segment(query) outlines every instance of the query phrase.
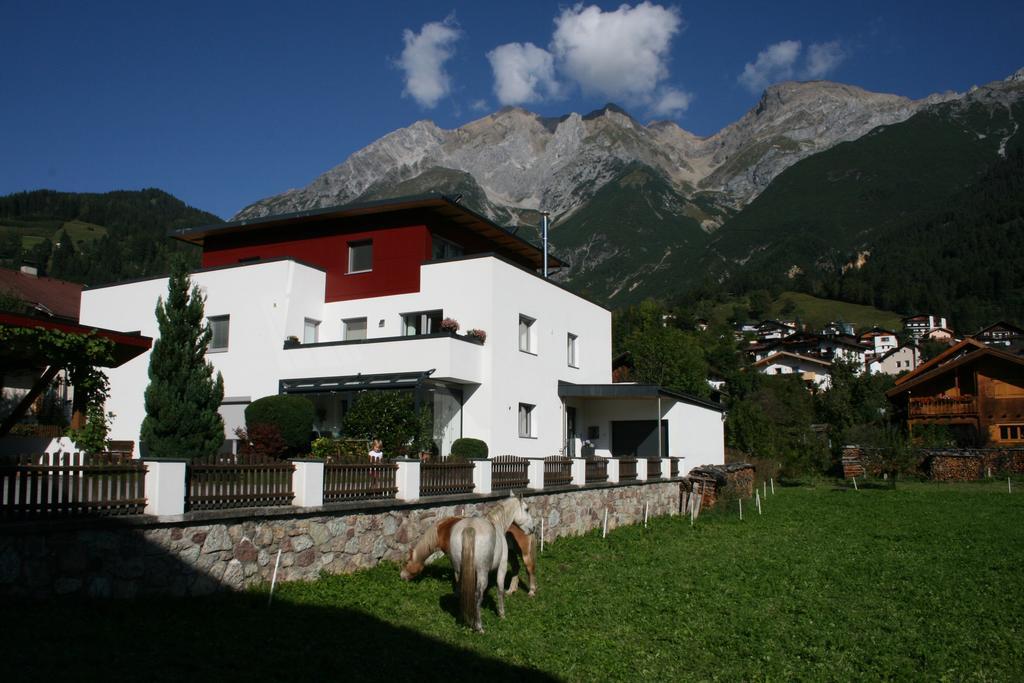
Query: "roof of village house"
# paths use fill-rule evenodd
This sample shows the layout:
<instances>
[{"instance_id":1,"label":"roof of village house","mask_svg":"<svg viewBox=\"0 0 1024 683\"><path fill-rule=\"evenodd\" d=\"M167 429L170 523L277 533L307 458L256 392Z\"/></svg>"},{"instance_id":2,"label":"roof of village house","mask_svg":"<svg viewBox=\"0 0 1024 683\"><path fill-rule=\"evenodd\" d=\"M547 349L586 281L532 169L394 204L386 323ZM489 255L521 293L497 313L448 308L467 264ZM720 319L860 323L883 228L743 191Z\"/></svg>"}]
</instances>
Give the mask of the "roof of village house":
<instances>
[{"instance_id":1,"label":"roof of village house","mask_svg":"<svg viewBox=\"0 0 1024 683\"><path fill-rule=\"evenodd\" d=\"M953 368L978 359L985 356L990 356L1017 364L1024 365L1024 357L988 346L971 338L966 338L923 364L911 372L896 379L894 387L886 392L887 397L891 397L903 393L920 384L936 377Z\"/></svg>"},{"instance_id":2,"label":"roof of village house","mask_svg":"<svg viewBox=\"0 0 1024 683\"><path fill-rule=\"evenodd\" d=\"M52 318L0 312L0 325L13 328L53 330L80 335L93 335L114 342L113 359L101 367L117 367L149 350L153 339L136 332L121 332ZM16 344L9 344L3 351L0 367L21 367L50 361L42 356L37 348L21 348Z\"/></svg>"},{"instance_id":3,"label":"roof of village house","mask_svg":"<svg viewBox=\"0 0 1024 683\"><path fill-rule=\"evenodd\" d=\"M872 361L874 363L881 362L890 357L898 353L909 351L913 352L912 348L908 346L898 346L898 347L891 349L879 356L875 357Z\"/></svg>"},{"instance_id":4,"label":"roof of village house","mask_svg":"<svg viewBox=\"0 0 1024 683\"><path fill-rule=\"evenodd\" d=\"M559 379L558 384L558 393L559 397L580 398L653 399L664 397L722 412L726 410L725 406L716 402L689 394L668 389L655 384L648 384L627 382L606 384L576 384Z\"/></svg>"},{"instance_id":5,"label":"roof of village house","mask_svg":"<svg viewBox=\"0 0 1024 683\"><path fill-rule=\"evenodd\" d=\"M977 338L997 330L1004 330L1016 336L1024 336L1024 329L1023 329L1005 321L999 321L983 328L971 336Z\"/></svg>"},{"instance_id":6,"label":"roof of village house","mask_svg":"<svg viewBox=\"0 0 1024 683\"><path fill-rule=\"evenodd\" d=\"M859 334L859 338L864 339L882 335L895 336L896 332L876 326Z\"/></svg>"},{"instance_id":7,"label":"roof of village house","mask_svg":"<svg viewBox=\"0 0 1024 683\"><path fill-rule=\"evenodd\" d=\"M41 313L48 315L77 321L79 316L81 292L83 285L43 276L36 276L9 269L0 269L0 292L9 292L19 299L27 303Z\"/></svg>"},{"instance_id":8,"label":"roof of village house","mask_svg":"<svg viewBox=\"0 0 1024 683\"><path fill-rule=\"evenodd\" d=\"M826 367L830 367L832 363L821 358L794 353L787 351L780 351L753 363L754 366L764 365L775 361L781 357L786 357L808 362Z\"/></svg>"},{"instance_id":9,"label":"roof of village house","mask_svg":"<svg viewBox=\"0 0 1024 683\"><path fill-rule=\"evenodd\" d=\"M297 225L327 219L354 218L407 211L418 211L474 232L492 241L503 248L526 259L539 269L543 264L543 250L460 203L461 197L453 198L433 192L425 194L345 204L336 206L261 217L170 231L169 236L201 246L208 236L229 234ZM549 248L548 267L561 267L567 264L551 254Z\"/></svg>"}]
</instances>

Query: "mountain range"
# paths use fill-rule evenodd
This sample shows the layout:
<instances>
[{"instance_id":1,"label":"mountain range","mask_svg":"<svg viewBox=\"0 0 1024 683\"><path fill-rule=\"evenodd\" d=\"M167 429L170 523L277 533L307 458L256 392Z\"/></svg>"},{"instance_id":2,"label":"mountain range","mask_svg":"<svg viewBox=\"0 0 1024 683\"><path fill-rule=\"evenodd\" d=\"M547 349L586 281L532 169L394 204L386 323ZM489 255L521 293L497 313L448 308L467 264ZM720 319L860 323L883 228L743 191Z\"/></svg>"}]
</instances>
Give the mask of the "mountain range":
<instances>
[{"instance_id":1,"label":"mountain range","mask_svg":"<svg viewBox=\"0 0 1024 683\"><path fill-rule=\"evenodd\" d=\"M894 225L920 214L971 183L1024 139L1024 68L1008 78L963 93L947 92L916 100L826 81L786 82L769 87L748 114L713 135L701 138L668 121L641 123L613 103L588 114L546 118L519 108L506 108L450 131L423 120L391 133L360 150L301 189L291 190L244 207L235 220L429 191L463 195L465 204L498 222L535 238L541 209L553 215L550 239L556 252L570 267L558 276L570 286L617 307L646 297L678 294L702 279L721 281L751 273L770 280L817 272L838 272L869 260L877 238Z\"/></svg>"}]
</instances>

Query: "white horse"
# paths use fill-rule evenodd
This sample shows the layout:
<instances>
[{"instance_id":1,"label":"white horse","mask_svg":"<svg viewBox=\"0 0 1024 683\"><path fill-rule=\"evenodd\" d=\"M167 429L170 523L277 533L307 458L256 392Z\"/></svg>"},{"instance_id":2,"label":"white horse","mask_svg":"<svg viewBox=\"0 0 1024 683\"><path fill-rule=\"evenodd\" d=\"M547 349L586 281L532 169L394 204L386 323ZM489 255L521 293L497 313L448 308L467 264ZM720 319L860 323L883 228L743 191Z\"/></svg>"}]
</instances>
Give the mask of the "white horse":
<instances>
[{"instance_id":1,"label":"white horse","mask_svg":"<svg viewBox=\"0 0 1024 683\"><path fill-rule=\"evenodd\" d=\"M484 518L465 518L453 525L448 551L459 592L460 610L464 621L476 631L483 632L481 617L481 604L487 588L489 572L497 570L497 610L500 618L505 618L504 591L508 547L504 535L513 522L529 534L533 528L533 521L523 500L511 495L491 509Z\"/></svg>"}]
</instances>

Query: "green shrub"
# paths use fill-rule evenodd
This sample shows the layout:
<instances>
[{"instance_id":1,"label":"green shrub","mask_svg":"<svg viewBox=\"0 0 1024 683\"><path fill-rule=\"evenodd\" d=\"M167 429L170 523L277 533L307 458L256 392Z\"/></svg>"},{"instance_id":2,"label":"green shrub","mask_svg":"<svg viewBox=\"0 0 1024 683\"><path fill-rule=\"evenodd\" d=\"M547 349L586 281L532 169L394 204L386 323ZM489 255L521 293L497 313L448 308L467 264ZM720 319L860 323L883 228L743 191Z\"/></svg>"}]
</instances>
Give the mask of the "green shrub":
<instances>
[{"instance_id":1,"label":"green shrub","mask_svg":"<svg viewBox=\"0 0 1024 683\"><path fill-rule=\"evenodd\" d=\"M453 442L451 449L451 458L455 460L486 459L488 456L488 448L485 442L479 439L471 438L460 438Z\"/></svg>"},{"instance_id":2,"label":"green shrub","mask_svg":"<svg viewBox=\"0 0 1024 683\"><path fill-rule=\"evenodd\" d=\"M275 395L261 398L251 403L245 410L247 430L252 433L254 425L271 425L276 426L289 451L293 454L307 452L315 414L315 408L309 400L301 396Z\"/></svg>"},{"instance_id":3,"label":"green shrub","mask_svg":"<svg viewBox=\"0 0 1024 683\"><path fill-rule=\"evenodd\" d=\"M352 439L325 437L319 437L310 444L311 456L332 463L366 463L368 459L369 446L364 439Z\"/></svg>"}]
</instances>

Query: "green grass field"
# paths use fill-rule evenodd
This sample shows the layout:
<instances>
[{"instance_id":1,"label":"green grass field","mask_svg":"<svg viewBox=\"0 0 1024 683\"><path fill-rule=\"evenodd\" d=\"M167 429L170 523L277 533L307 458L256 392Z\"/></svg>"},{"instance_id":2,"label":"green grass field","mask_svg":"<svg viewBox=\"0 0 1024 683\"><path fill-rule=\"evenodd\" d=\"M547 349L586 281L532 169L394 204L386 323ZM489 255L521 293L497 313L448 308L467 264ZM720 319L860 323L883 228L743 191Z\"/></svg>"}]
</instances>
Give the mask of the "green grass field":
<instances>
[{"instance_id":1,"label":"green grass field","mask_svg":"<svg viewBox=\"0 0 1024 683\"><path fill-rule=\"evenodd\" d=\"M830 322L840 320L853 323L858 332L877 326L897 332L902 330L902 316L898 313L886 311L869 306L816 297L801 292L783 292L773 303L766 317L771 318L782 318L781 310L788 298L796 305L800 319L807 325L809 330L819 330ZM716 307L712 316L715 322L725 322L732 313L738 301L730 301ZM745 304L745 300L741 299L738 303Z\"/></svg>"},{"instance_id":2,"label":"green grass field","mask_svg":"<svg viewBox=\"0 0 1024 683\"><path fill-rule=\"evenodd\" d=\"M636 526L549 543L539 561L539 594L533 599L521 593L508 598L508 619L498 620L490 597L485 602L483 636L458 625L445 562L428 568L421 580L403 584L393 564L347 576L279 586L270 609L265 592L205 599L6 607L9 614L1 649L7 670L22 678L126 678L144 671L146 680L242 679L249 680L659 680L1019 680L1024 672L1024 491L1007 495L1005 482L955 485L917 484L859 490L827 482L811 487L778 487L759 517L749 500L741 523L734 503L701 516L693 528L682 518L655 518L647 530Z\"/></svg>"}]
</instances>

